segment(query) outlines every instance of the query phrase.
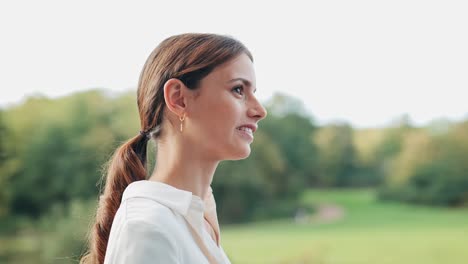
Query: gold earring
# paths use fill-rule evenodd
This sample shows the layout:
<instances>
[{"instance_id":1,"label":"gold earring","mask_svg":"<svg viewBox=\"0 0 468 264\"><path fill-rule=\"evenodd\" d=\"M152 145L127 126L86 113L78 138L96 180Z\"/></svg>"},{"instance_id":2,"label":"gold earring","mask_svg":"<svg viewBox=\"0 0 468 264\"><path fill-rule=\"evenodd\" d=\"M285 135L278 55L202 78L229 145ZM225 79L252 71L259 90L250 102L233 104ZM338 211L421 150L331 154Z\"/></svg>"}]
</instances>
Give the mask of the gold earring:
<instances>
[{"instance_id":1,"label":"gold earring","mask_svg":"<svg viewBox=\"0 0 468 264\"><path fill-rule=\"evenodd\" d=\"M183 122L185 119L185 112L182 117L179 117L180 122L181 120L180 127L180 132L183 132Z\"/></svg>"}]
</instances>

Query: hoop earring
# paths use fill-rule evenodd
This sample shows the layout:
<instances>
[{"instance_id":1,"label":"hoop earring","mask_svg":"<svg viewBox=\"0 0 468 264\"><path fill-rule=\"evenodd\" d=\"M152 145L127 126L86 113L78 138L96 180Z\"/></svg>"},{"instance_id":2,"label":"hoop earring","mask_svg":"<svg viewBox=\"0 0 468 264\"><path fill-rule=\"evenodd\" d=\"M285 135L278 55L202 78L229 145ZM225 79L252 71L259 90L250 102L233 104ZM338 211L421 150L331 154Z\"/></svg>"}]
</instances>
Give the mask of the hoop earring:
<instances>
[{"instance_id":1,"label":"hoop earring","mask_svg":"<svg viewBox=\"0 0 468 264\"><path fill-rule=\"evenodd\" d=\"M180 132L183 132L183 122L185 119L185 112L182 117L179 117L180 122L181 120L180 127Z\"/></svg>"}]
</instances>

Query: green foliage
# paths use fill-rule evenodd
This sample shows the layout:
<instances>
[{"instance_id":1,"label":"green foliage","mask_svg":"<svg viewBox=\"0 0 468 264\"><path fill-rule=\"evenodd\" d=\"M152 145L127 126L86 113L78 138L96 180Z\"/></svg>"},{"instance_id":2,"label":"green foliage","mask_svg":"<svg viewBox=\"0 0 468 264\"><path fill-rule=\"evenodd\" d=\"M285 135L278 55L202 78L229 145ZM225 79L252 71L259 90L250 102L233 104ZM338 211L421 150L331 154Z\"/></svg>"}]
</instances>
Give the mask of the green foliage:
<instances>
[{"instance_id":1,"label":"green foliage","mask_svg":"<svg viewBox=\"0 0 468 264\"><path fill-rule=\"evenodd\" d=\"M383 141L378 145L374 151L374 154L376 158L375 169L376 172L382 175L390 174L392 170L392 161L402 150L403 139L405 134L408 130L404 127L393 127L389 128L385 131L385 135Z\"/></svg>"},{"instance_id":2,"label":"green foliage","mask_svg":"<svg viewBox=\"0 0 468 264\"><path fill-rule=\"evenodd\" d=\"M43 235L40 238L40 242L39 249L43 263L77 263L84 252L85 239L88 234L91 221L95 210L96 204L95 200L86 201L74 200L66 206L56 206L39 220L39 227Z\"/></svg>"},{"instance_id":3,"label":"green foliage","mask_svg":"<svg viewBox=\"0 0 468 264\"><path fill-rule=\"evenodd\" d=\"M96 208L96 200L85 201L79 200L73 200L68 205L60 204L56 204L51 207L49 211L36 220L15 216L10 219L17 222L16 227L21 226L21 231L13 233L3 233L0 237L0 263L35 263L39 264L62 263L78 263L81 255L83 255L85 248L85 241L89 231L90 224Z\"/></svg>"},{"instance_id":4,"label":"green foliage","mask_svg":"<svg viewBox=\"0 0 468 264\"><path fill-rule=\"evenodd\" d=\"M4 111L0 110L0 186L5 186L7 181L6 176L5 172L4 174L5 168L5 164L8 157L6 151L6 146L7 132L3 116L3 112ZM8 210L8 203L7 199L6 188L0 188L0 218L1 218L7 214Z\"/></svg>"},{"instance_id":5,"label":"green foliage","mask_svg":"<svg viewBox=\"0 0 468 264\"><path fill-rule=\"evenodd\" d=\"M346 124L333 124L320 128L315 138L315 141L319 149L319 175L317 185L322 186L330 187L334 186L339 187L356 185L358 184L355 180L357 165L356 156L356 152L353 141L353 131L350 125Z\"/></svg>"},{"instance_id":6,"label":"green foliage","mask_svg":"<svg viewBox=\"0 0 468 264\"><path fill-rule=\"evenodd\" d=\"M6 147L9 152L9 159L3 171L10 187L8 195L9 204L13 214L26 214L37 218L57 203L65 204L75 198L85 198L96 197L99 190L96 186L102 174L101 168L116 146L116 141L128 137L128 131L132 128L130 119L127 123L118 122L123 113L136 113L130 109L121 109L128 106L120 100L130 98L125 95L116 99L106 97L102 91L90 91L55 100L49 100L42 98L32 98L22 105L7 111L6 117L10 138Z\"/></svg>"},{"instance_id":7,"label":"green foliage","mask_svg":"<svg viewBox=\"0 0 468 264\"><path fill-rule=\"evenodd\" d=\"M299 102L295 99L278 94L271 99L267 104L270 115L261 123L262 129L277 146L285 161L286 168L286 172L282 181L280 193L287 195L291 193L299 194L297 190L303 190L303 188L312 182L316 176L316 163L318 151L312 139L316 131L316 127L313 119Z\"/></svg>"},{"instance_id":8,"label":"green foliage","mask_svg":"<svg viewBox=\"0 0 468 264\"><path fill-rule=\"evenodd\" d=\"M403 167L404 177L397 175L397 180L391 180L392 175L388 175L389 179L386 185L381 189L380 196L384 199L395 199L410 202L436 205L457 206L468 204L468 163L466 157L468 157L468 122L463 122L453 127L445 133L432 135L427 134L430 140L422 141L415 145L415 140L407 141L403 147L403 151L394 160L394 168ZM412 155L404 155L408 153Z\"/></svg>"},{"instance_id":9,"label":"green foliage","mask_svg":"<svg viewBox=\"0 0 468 264\"><path fill-rule=\"evenodd\" d=\"M7 157L5 151L6 137L7 139L6 128L5 123L3 115L4 115L3 110L0 110L0 166L2 166L6 160Z\"/></svg>"}]
</instances>

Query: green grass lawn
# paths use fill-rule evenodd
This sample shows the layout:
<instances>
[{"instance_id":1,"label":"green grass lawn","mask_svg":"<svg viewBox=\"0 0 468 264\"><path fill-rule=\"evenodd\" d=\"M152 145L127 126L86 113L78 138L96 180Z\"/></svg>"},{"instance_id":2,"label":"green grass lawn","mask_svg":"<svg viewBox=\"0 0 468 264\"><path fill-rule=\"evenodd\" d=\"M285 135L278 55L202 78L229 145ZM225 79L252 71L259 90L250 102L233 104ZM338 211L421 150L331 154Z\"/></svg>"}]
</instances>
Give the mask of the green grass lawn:
<instances>
[{"instance_id":1,"label":"green grass lawn","mask_svg":"<svg viewBox=\"0 0 468 264\"><path fill-rule=\"evenodd\" d=\"M337 264L357 263L370 264L396 263L401 264L434 264L438 263L463 264L468 263L468 209L452 209L405 205L397 203L385 203L376 201L373 190L345 190L319 191L311 190L303 196L304 201L312 204L331 203L344 207L344 217L331 223L318 223L296 224L291 219L235 226L222 226L222 245L233 263L304 263Z\"/></svg>"}]
</instances>

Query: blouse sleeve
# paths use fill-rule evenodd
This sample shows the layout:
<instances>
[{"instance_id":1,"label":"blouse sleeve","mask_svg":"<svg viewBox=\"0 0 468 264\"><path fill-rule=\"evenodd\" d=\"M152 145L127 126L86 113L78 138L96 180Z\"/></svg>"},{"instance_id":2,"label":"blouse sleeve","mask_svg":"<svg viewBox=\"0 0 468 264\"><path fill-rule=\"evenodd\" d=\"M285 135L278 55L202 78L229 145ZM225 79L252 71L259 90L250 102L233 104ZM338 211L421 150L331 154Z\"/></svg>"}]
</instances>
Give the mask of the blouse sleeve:
<instances>
[{"instance_id":1,"label":"blouse sleeve","mask_svg":"<svg viewBox=\"0 0 468 264\"><path fill-rule=\"evenodd\" d=\"M115 240L115 247L113 250L112 264L119 264L130 263L139 264L162 263L166 263L171 264L180 263L178 253L178 249L174 240L165 232L155 225L141 220L129 220L122 228L120 236L116 242Z\"/></svg>"}]
</instances>

